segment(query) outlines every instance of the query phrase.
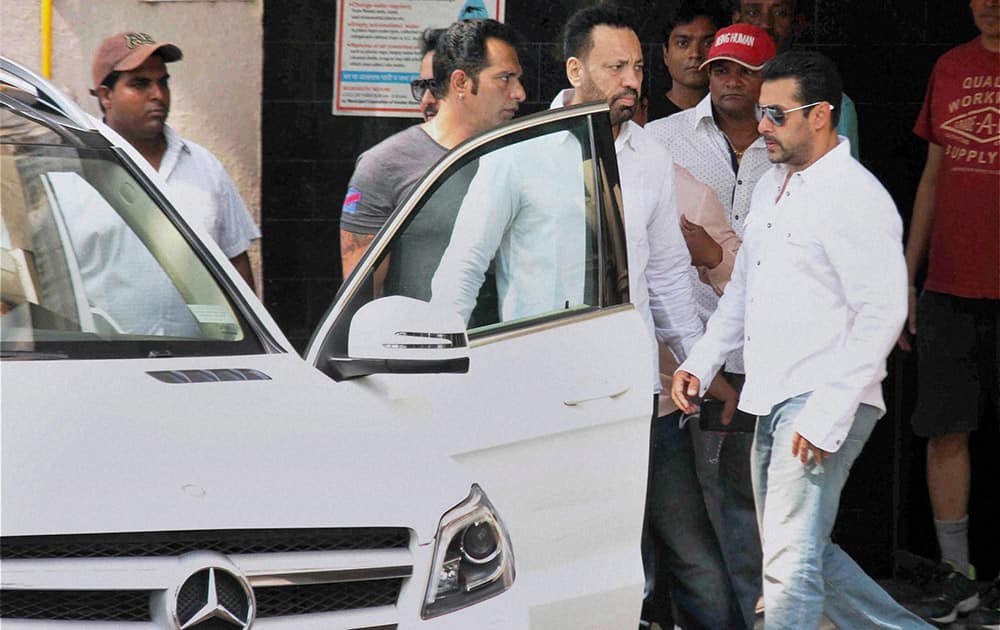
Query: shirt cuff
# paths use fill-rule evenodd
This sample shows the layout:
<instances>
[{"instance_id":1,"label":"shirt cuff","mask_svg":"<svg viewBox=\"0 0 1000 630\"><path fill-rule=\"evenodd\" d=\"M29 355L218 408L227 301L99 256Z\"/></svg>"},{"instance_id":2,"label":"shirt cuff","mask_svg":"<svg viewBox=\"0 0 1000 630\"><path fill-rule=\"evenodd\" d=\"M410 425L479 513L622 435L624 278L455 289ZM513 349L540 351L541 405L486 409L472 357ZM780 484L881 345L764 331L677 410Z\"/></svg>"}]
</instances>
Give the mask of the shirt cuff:
<instances>
[{"instance_id":1,"label":"shirt cuff","mask_svg":"<svg viewBox=\"0 0 1000 630\"><path fill-rule=\"evenodd\" d=\"M710 374L711 366L701 364L690 355L677 369L679 371L685 371L693 375L699 379L699 397L703 398L708 388L711 378L706 376Z\"/></svg>"},{"instance_id":2,"label":"shirt cuff","mask_svg":"<svg viewBox=\"0 0 1000 630\"><path fill-rule=\"evenodd\" d=\"M730 252L724 250L722 261L713 268L701 267L698 268L699 274L703 282L711 286L717 295L722 295L731 277L735 259L734 255Z\"/></svg>"},{"instance_id":3,"label":"shirt cuff","mask_svg":"<svg viewBox=\"0 0 1000 630\"><path fill-rule=\"evenodd\" d=\"M832 414L813 403L813 399L811 396L800 413L794 420L795 431L812 444L827 452L834 453L841 448L848 435L853 424L854 417L846 418L834 418Z\"/></svg>"}]
</instances>

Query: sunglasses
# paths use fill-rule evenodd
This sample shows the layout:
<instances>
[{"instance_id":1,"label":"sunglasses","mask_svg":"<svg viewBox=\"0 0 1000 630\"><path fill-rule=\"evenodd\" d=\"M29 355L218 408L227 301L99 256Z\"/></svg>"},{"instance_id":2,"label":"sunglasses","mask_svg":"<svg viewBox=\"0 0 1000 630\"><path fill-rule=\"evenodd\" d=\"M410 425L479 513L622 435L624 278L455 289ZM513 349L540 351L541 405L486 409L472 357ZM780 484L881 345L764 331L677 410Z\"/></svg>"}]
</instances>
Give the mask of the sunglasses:
<instances>
[{"instance_id":1,"label":"sunglasses","mask_svg":"<svg viewBox=\"0 0 1000 630\"><path fill-rule=\"evenodd\" d=\"M417 79L410 82L411 93L414 99L418 102L422 100L426 92L434 86L434 79Z\"/></svg>"},{"instance_id":2,"label":"sunglasses","mask_svg":"<svg viewBox=\"0 0 1000 630\"><path fill-rule=\"evenodd\" d=\"M775 126L779 127L783 126L786 121L786 115L789 113L813 107L826 101L815 102L786 110L779 106L775 105L769 105L760 108L763 115L767 117ZM831 112L834 108L834 105L829 105Z\"/></svg>"}]
</instances>

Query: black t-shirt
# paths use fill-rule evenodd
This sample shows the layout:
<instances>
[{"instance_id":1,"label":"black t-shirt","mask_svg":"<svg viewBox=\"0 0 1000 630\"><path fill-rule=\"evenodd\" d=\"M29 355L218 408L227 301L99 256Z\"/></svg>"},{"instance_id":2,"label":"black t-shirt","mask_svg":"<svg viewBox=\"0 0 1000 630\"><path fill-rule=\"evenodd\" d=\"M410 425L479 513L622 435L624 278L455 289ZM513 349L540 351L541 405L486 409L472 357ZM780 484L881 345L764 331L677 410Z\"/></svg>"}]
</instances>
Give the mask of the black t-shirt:
<instances>
[{"instance_id":1,"label":"black t-shirt","mask_svg":"<svg viewBox=\"0 0 1000 630\"><path fill-rule=\"evenodd\" d=\"M647 111L647 122L666 117L683 110L675 104L664 95L661 95L656 98L650 98Z\"/></svg>"}]
</instances>

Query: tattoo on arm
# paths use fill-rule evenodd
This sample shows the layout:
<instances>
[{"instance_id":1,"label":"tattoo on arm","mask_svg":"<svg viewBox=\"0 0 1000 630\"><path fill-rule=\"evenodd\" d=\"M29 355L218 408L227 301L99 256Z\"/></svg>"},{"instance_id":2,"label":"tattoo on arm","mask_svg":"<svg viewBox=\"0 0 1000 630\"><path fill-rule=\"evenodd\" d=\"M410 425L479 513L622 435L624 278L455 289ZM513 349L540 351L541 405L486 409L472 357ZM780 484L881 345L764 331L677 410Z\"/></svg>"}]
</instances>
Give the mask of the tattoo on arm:
<instances>
[{"instance_id":1,"label":"tattoo on arm","mask_svg":"<svg viewBox=\"0 0 1000 630\"><path fill-rule=\"evenodd\" d=\"M360 234L344 230L340 230L340 235L343 278L346 279L358 262L373 240L374 235L370 234Z\"/></svg>"}]
</instances>

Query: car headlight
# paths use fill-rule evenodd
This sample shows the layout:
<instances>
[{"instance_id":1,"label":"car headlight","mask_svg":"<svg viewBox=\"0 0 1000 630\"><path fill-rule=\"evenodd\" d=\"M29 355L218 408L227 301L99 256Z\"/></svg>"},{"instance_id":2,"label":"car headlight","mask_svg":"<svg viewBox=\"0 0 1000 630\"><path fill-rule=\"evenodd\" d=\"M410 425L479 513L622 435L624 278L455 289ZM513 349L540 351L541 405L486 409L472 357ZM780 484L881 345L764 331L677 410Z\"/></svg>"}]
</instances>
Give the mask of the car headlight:
<instances>
[{"instance_id":1,"label":"car headlight","mask_svg":"<svg viewBox=\"0 0 1000 630\"><path fill-rule=\"evenodd\" d=\"M494 508L480 487L473 483L469 497L442 516L437 532L431 572L421 616L425 619L451 612L471 605L499 594L510 588L515 578L514 560L508 533Z\"/></svg>"}]
</instances>

